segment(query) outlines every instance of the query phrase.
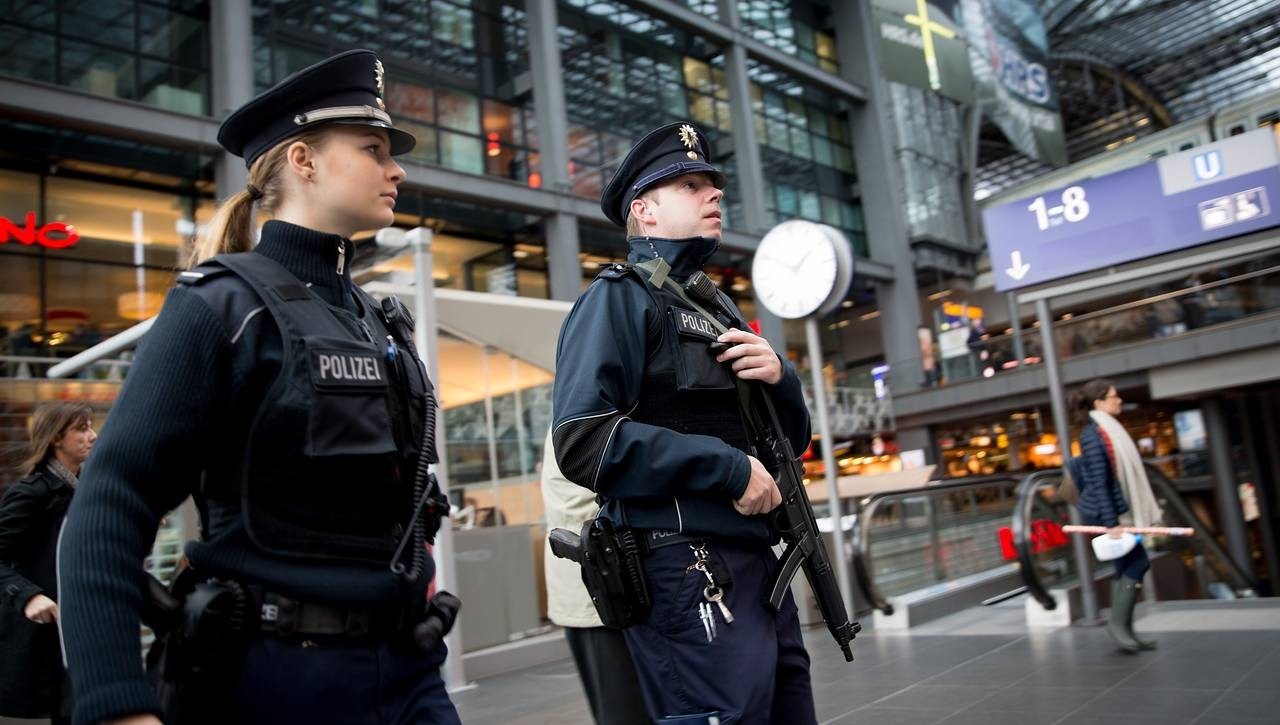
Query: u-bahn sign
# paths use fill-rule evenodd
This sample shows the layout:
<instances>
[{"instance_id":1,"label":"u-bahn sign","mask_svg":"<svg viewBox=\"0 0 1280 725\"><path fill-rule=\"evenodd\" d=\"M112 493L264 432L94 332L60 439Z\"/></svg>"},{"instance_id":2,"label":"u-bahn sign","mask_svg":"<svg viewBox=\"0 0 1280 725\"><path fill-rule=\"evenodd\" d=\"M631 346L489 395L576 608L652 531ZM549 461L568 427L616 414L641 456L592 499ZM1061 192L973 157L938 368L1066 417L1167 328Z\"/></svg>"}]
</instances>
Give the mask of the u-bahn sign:
<instances>
[{"instance_id":1,"label":"u-bahn sign","mask_svg":"<svg viewBox=\"0 0 1280 725\"><path fill-rule=\"evenodd\" d=\"M1087 179L1039 195L990 207L982 213L997 292L1012 290L1280 225L1280 156L1276 130L1260 129L1101 177Z\"/></svg>"}]
</instances>

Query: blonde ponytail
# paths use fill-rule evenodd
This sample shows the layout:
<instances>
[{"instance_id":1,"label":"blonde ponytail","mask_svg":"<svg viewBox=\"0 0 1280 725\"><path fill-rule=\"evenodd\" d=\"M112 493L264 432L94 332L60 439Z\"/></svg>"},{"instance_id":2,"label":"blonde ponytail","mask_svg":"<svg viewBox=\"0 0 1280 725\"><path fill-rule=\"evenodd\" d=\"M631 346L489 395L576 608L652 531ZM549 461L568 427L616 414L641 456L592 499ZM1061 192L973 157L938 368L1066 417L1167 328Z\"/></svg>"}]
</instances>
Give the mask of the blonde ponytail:
<instances>
[{"instance_id":1,"label":"blonde ponytail","mask_svg":"<svg viewBox=\"0 0 1280 725\"><path fill-rule=\"evenodd\" d=\"M320 127L281 141L260 156L249 169L247 188L236 192L222 203L194 245L187 260L187 268L194 267L219 254L250 251L254 246L253 231L255 195L250 193L250 187L258 192L257 206L264 213L270 215L280 206L284 195L282 175L287 159L287 150L293 142L302 142L317 148L326 135L327 127Z\"/></svg>"}]
</instances>

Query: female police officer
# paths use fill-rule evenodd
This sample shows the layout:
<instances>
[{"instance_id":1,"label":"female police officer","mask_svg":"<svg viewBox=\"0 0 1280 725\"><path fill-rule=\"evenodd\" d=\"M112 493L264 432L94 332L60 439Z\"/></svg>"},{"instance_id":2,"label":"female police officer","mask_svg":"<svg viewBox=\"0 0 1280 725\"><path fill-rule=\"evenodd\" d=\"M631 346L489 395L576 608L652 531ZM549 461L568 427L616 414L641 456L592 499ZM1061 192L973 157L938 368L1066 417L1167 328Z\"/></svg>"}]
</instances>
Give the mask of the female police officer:
<instances>
[{"instance_id":1,"label":"female police officer","mask_svg":"<svg viewBox=\"0 0 1280 725\"><path fill-rule=\"evenodd\" d=\"M446 653L438 638L423 643L424 592L434 570L423 544L436 517L425 465L434 458L432 388L413 350L409 317L394 299L378 305L351 282L352 234L390 225L403 169L391 158L412 149L414 137L393 127L383 105L383 67L372 51L346 52L298 72L230 115L219 130L219 144L248 163L250 184L223 204L172 294L142 345L100 441L95 462L68 516L60 553L64 643L76 696L74 722L155 723L162 710L143 673L137 645L144 579L140 568L162 515L193 494L201 513L202 539L187 546L192 588L171 646L187 648L170 663L185 693L210 682L221 683L195 706L184 702L181 720L250 723L458 723L438 670ZM269 216L256 249L248 254L254 201ZM200 672L183 683L184 667Z\"/></svg>"}]
</instances>

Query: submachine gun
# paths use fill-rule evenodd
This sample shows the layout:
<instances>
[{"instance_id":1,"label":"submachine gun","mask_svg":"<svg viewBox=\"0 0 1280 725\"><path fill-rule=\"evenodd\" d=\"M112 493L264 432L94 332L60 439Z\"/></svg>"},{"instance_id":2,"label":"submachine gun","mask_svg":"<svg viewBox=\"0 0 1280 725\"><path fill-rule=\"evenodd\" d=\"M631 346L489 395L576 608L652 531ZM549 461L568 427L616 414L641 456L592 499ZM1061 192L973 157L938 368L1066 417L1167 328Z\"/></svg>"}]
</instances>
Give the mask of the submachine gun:
<instances>
[{"instance_id":1,"label":"submachine gun","mask_svg":"<svg viewBox=\"0 0 1280 725\"><path fill-rule=\"evenodd\" d=\"M774 477L783 502L769 515L786 548L770 578L767 603L774 612L778 611L798 568L802 568L814 594L822 617L847 661L853 661L851 642L862 627L850 619L803 483L802 467L781 426L771 399L760 384L740 379L736 374L732 376L737 386L741 410L755 455ZM701 272L695 272L682 287L666 276L666 271L659 266L648 271L652 285L664 286L700 311L723 332L727 330L716 315L708 314L698 302L718 310L733 320L736 316L720 302L715 284ZM718 354L728 347L723 343L712 343L711 354ZM839 526L838 508L832 503L833 519Z\"/></svg>"}]
</instances>

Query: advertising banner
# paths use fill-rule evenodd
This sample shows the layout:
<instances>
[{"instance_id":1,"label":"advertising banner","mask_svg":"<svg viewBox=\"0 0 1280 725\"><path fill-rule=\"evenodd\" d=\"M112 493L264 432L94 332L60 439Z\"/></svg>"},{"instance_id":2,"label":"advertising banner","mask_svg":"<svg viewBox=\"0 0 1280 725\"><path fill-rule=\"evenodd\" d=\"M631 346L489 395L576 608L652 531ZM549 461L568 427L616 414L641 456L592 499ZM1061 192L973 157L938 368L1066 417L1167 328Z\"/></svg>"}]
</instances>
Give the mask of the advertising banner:
<instances>
[{"instance_id":1,"label":"advertising banner","mask_svg":"<svg viewBox=\"0 0 1280 725\"><path fill-rule=\"evenodd\" d=\"M969 41L969 52L977 99L983 106L983 113L996 124L1019 151L1028 156L1056 166L1064 165L1067 161L1063 129L1058 100L1047 66L1048 40L1042 17L1036 8L1023 0L959 0L964 32Z\"/></svg>"}]
</instances>

